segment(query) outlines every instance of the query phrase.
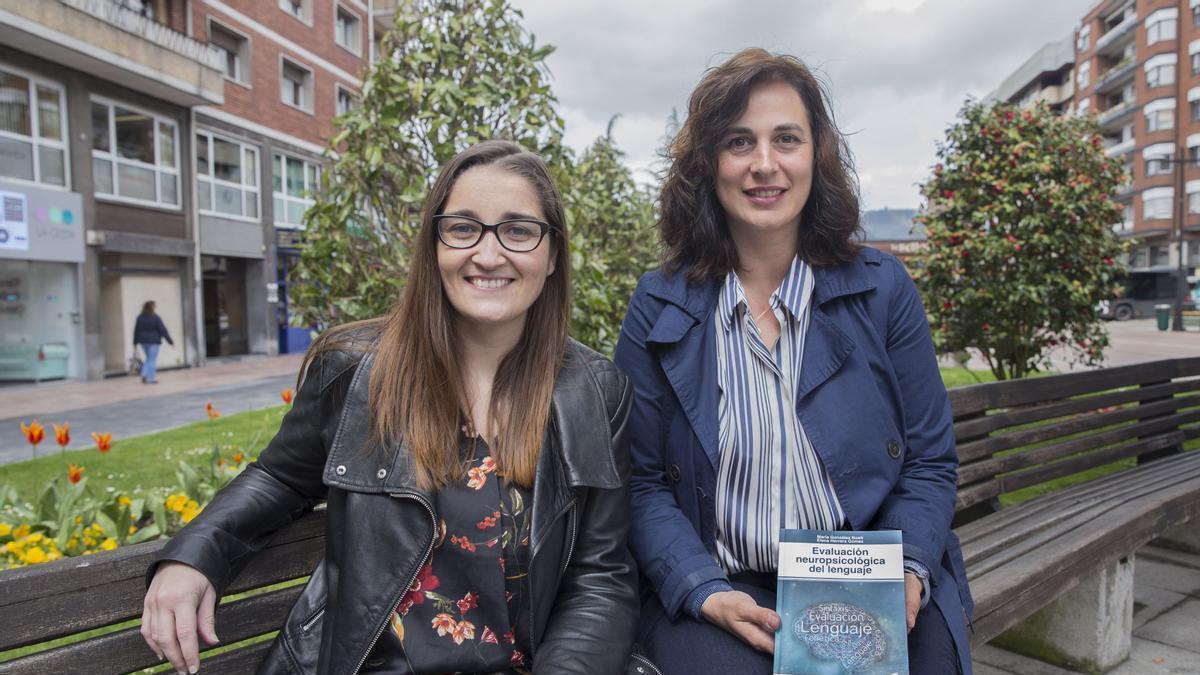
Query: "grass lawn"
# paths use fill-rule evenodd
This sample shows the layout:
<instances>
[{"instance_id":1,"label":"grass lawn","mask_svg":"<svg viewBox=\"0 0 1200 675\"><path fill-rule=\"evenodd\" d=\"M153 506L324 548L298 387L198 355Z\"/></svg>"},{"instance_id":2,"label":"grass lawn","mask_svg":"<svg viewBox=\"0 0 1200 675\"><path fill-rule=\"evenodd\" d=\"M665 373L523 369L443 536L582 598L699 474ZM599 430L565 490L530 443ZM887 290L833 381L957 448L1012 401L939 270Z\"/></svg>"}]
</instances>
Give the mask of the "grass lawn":
<instances>
[{"instance_id":1,"label":"grass lawn","mask_svg":"<svg viewBox=\"0 0 1200 675\"><path fill-rule=\"evenodd\" d=\"M221 455L227 458L238 452L255 457L274 434L289 406L270 408L228 415L167 431L124 439L114 439L111 450L105 455L96 450L69 451L64 458L53 444L53 435L40 445L39 459L9 464L0 468L0 484L10 484L22 498L32 501L45 483L55 477L66 475L68 462L84 466L90 489L98 494L129 492L176 485L175 471L181 459L199 467L208 462L213 445L219 445ZM24 439L3 439L10 444Z\"/></svg>"},{"instance_id":2,"label":"grass lawn","mask_svg":"<svg viewBox=\"0 0 1200 675\"><path fill-rule=\"evenodd\" d=\"M125 439L114 439L110 453L103 455L97 451L73 451L62 457L52 443L52 436L40 445L39 459L5 465L0 471L0 484L10 484L24 499L33 500L43 485L52 478L66 475L68 462L83 466L92 490L115 493L176 486L175 471L180 459L198 466L205 464L214 444L220 445L222 455L228 458L237 451L255 457L275 433L289 406L278 407L228 415L167 431ZM990 372L972 371L957 366L940 369L947 388L994 380ZM20 442L20 439L4 439L8 442Z\"/></svg>"}]
</instances>

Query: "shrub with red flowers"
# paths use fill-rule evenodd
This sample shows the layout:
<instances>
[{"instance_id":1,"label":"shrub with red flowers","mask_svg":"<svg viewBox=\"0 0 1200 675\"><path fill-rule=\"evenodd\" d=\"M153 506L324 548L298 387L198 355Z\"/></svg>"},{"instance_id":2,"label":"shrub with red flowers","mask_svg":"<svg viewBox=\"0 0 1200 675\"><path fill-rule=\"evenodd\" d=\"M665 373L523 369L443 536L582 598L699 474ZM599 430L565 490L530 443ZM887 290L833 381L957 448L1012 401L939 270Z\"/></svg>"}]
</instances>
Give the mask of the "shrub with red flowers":
<instances>
[{"instance_id":1,"label":"shrub with red flowers","mask_svg":"<svg viewBox=\"0 0 1200 675\"><path fill-rule=\"evenodd\" d=\"M938 351L943 353L974 349L986 360L997 379L1019 378L1049 366L1049 351L1062 346L1073 363L1099 365L1109 338L1095 306L1114 295L1121 266L1117 261L1126 248L1112 227L1122 220L1122 208L1113 198L1124 178L1121 161L1106 157L1094 119L1073 115L1059 116L1043 104L1026 109L968 101L938 148L938 163L921 189L926 202L915 220L925 229L929 244L916 256L912 270L926 308Z\"/></svg>"}]
</instances>

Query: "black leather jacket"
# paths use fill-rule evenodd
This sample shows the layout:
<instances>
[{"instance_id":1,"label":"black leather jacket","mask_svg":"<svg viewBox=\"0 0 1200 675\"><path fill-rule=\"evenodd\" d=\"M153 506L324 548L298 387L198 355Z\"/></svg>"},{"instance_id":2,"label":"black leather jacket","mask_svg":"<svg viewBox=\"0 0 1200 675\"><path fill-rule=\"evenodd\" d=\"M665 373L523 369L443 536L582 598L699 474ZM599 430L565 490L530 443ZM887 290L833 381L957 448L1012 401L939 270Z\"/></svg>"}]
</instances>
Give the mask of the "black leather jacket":
<instances>
[{"instance_id":1,"label":"black leather jacket","mask_svg":"<svg viewBox=\"0 0 1200 675\"><path fill-rule=\"evenodd\" d=\"M215 497L202 513L168 543L157 560L177 560L201 570L220 594L273 533L323 500L327 502L326 555L290 613L258 672L355 674L364 665L396 605L432 551L437 520L431 495L416 488L403 444L393 453L363 452L368 438L368 382L374 353L329 352L312 364L281 429L259 458ZM537 469L532 501L530 581L532 596L531 634L535 673L621 673L629 659L637 616L636 571L625 544L629 522L627 422L632 391L627 379L606 359L573 341L555 385L550 426Z\"/></svg>"}]
</instances>

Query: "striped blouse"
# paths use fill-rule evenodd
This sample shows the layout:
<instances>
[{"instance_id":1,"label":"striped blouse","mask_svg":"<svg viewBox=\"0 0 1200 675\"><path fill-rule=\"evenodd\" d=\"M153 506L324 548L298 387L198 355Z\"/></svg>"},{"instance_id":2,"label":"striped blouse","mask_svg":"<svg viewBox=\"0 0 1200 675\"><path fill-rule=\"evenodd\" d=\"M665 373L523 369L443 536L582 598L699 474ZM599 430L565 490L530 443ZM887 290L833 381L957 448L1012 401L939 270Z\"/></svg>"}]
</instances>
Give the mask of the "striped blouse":
<instances>
[{"instance_id":1,"label":"striped blouse","mask_svg":"<svg viewBox=\"0 0 1200 675\"><path fill-rule=\"evenodd\" d=\"M779 288L770 296L769 303L782 330L774 348L766 347L735 272L729 272L719 298L716 316L716 338L719 391L719 464L716 498L718 561L729 575L744 571L774 572L777 567L779 528L839 529L846 518L825 468L804 431L796 411L795 388L799 380L813 289L812 269L797 256Z\"/></svg>"}]
</instances>

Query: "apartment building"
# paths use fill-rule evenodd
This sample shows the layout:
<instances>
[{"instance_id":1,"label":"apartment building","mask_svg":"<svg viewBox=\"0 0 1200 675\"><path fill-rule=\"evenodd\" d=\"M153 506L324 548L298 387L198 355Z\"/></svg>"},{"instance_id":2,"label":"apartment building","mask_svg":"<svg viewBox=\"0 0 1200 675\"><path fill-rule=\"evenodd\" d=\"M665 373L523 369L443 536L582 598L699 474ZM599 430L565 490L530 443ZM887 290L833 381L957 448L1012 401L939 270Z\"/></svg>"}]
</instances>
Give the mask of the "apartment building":
<instances>
[{"instance_id":1,"label":"apartment building","mask_svg":"<svg viewBox=\"0 0 1200 675\"><path fill-rule=\"evenodd\" d=\"M356 104L373 50L376 28L372 3L362 0L190 0L189 9L190 35L219 51L224 78L223 103L196 106L193 110L203 328L206 356L302 351L308 344L309 328L291 326L287 278L297 259L304 215L320 182L324 150L334 131L334 118Z\"/></svg>"},{"instance_id":2,"label":"apartment building","mask_svg":"<svg viewBox=\"0 0 1200 675\"><path fill-rule=\"evenodd\" d=\"M1044 45L1002 82L998 88L984 98L988 101L1002 101L1025 106L1045 101L1055 112L1066 113L1072 109L1074 98L1074 86L1075 42L1073 34L1067 34L1061 39Z\"/></svg>"},{"instance_id":3,"label":"apartment building","mask_svg":"<svg viewBox=\"0 0 1200 675\"><path fill-rule=\"evenodd\" d=\"M176 344L164 345L158 361L165 367L198 364L203 352L196 312L198 267L192 186L195 182L190 114L192 107L222 105L224 84L218 53L188 35L185 4L164 1L52 0L0 0L0 349L0 379L95 378L125 370L131 353L133 322L144 301L153 299Z\"/></svg>"},{"instance_id":4,"label":"apartment building","mask_svg":"<svg viewBox=\"0 0 1200 675\"><path fill-rule=\"evenodd\" d=\"M1075 39L1075 109L1082 114L1094 114L1100 125L1108 155L1123 158L1129 178L1117 196L1124 206L1124 218L1116 227L1121 234L1139 240L1129 262L1133 269L1176 270L1181 256L1190 275L1200 263L1200 150L1200 0L1107 0L1096 3L1082 19Z\"/></svg>"}]
</instances>

